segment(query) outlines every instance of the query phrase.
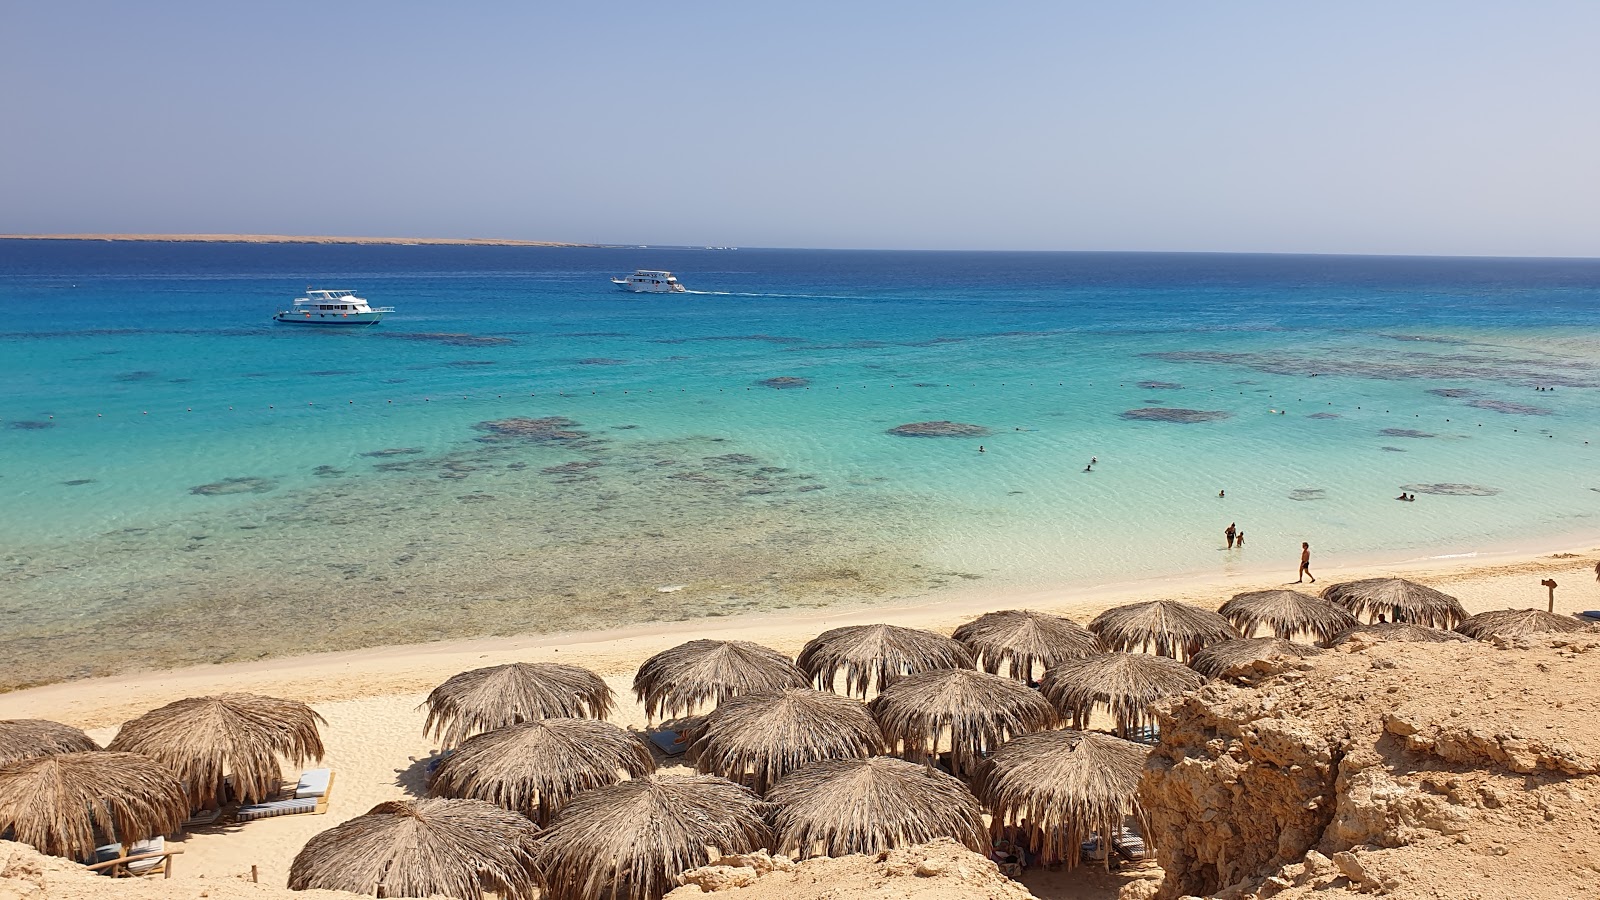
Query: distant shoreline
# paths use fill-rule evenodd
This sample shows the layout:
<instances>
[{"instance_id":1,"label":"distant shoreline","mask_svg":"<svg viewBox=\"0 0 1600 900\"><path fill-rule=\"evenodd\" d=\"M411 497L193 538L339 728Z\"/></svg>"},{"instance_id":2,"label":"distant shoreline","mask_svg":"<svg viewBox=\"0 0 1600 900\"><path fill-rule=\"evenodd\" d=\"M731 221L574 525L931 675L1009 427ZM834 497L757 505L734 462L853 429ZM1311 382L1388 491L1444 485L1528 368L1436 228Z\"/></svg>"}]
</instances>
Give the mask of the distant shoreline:
<instances>
[{"instance_id":1,"label":"distant shoreline","mask_svg":"<svg viewBox=\"0 0 1600 900\"><path fill-rule=\"evenodd\" d=\"M37 240L70 241L214 243L275 244L293 243L302 244L396 245L401 246L491 246L571 248L582 247L602 247L608 245L485 238L429 238L361 237L249 234L92 234L0 234L0 240Z\"/></svg>"}]
</instances>

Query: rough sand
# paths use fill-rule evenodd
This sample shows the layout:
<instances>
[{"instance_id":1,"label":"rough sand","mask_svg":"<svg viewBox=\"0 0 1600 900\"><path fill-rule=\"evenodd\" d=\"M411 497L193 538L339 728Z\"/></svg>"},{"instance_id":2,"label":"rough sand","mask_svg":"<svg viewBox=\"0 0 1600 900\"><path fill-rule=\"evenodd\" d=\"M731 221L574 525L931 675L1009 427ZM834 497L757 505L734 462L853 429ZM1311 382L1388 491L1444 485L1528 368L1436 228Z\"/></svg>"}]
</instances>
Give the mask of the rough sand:
<instances>
[{"instance_id":1,"label":"rough sand","mask_svg":"<svg viewBox=\"0 0 1600 900\"><path fill-rule=\"evenodd\" d=\"M1279 586L1286 580L1255 575L1139 582L1081 591L972 596L925 606L789 614L656 625L623 631L468 641L385 648L70 682L0 695L0 718L49 718L88 729L95 739L108 742L121 722L174 699L229 690L255 692L309 701L326 717L326 761L337 773L328 814L277 818L203 830L182 837L174 879L248 879L252 864L265 884L283 885L293 856L310 837L381 802L422 792L425 763L439 745L423 736L420 705L429 689L459 671L513 661L558 661L587 666L604 675L621 702L614 723L642 728L646 716L629 691L634 668L648 655L694 637L753 639L792 654L819 631L845 624L884 621L947 631L985 610L1024 607L1062 613L1080 621L1121 603L1157 597L1189 601L1214 608L1233 593ZM1546 605L1542 578L1556 578L1558 612L1600 608L1600 589L1593 570L1600 552L1592 542L1487 563L1481 559L1426 560L1377 568L1325 569L1316 587L1335 581L1402 573L1457 596L1470 611ZM1039 873L1028 885L1040 897L1112 897L1123 881L1079 873Z\"/></svg>"},{"instance_id":2,"label":"rough sand","mask_svg":"<svg viewBox=\"0 0 1600 900\"><path fill-rule=\"evenodd\" d=\"M388 245L416 246L431 245L462 245L540 247L591 247L604 245L486 238L432 238L321 236L253 234L0 234L0 240L63 240L98 241L279 244L284 243L317 244Z\"/></svg>"}]
</instances>

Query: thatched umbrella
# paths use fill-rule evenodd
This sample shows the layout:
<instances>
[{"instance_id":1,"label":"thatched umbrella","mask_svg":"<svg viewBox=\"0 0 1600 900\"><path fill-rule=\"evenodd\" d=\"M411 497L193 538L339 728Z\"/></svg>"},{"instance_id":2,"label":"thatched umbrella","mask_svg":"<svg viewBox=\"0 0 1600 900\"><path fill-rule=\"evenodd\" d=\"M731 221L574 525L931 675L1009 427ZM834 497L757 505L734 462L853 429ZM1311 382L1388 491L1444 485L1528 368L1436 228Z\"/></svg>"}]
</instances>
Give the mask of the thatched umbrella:
<instances>
[{"instance_id":1,"label":"thatched umbrella","mask_svg":"<svg viewBox=\"0 0 1600 900\"><path fill-rule=\"evenodd\" d=\"M949 837L975 851L986 847L982 808L960 779L920 765L884 756L860 759L818 761L785 777L770 790L768 799L774 808L775 850L802 858L867 853L920 844L941 837Z\"/></svg>"},{"instance_id":2,"label":"thatched umbrella","mask_svg":"<svg viewBox=\"0 0 1600 900\"><path fill-rule=\"evenodd\" d=\"M0 720L0 764L29 757L59 753L93 751L101 748L82 731L66 725L42 719L19 719L15 720Z\"/></svg>"},{"instance_id":3,"label":"thatched umbrella","mask_svg":"<svg viewBox=\"0 0 1600 900\"><path fill-rule=\"evenodd\" d=\"M189 803L181 784L168 768L146 757L130 753L93 751L56 753L0 763L0 832L50 855L82 860L92 856L103 837L129 843L176 831L189 813Z\"/></svg>"},{"instance_id":4,"label":"thatched umbrella","mask_svg":"<svg viewBox=\"0 0 1600 900\"><path fill-rule=\"evenodd\" d=\"M651 656L638 668L633 685L634 694L645 706L649 720L668 715L687 715L706 703L714 707L731 697L741 694L807 686L809 680L786 655L761 645L743 641L702 640L691 641Z\"/></svg>"},{"instance_id":5,"label":"thatched umbrella","mask_svg":"<svg viewBox=\"0 0 1600 900\"><path fill-rule=\"evenodd\" d=\"M1186 660L1208 644L1242 637L1237 630L1219 614L1196 606L1172 601L1150 601L1116 607L1100 614L1089 624L1088 629L1098 635L1108 650L1150 652L1163 656Z\"/></svg>"},{"instance_id":6,"label":"thatched umbrella","mask_svg":"<svg viewBox=\"0 0 1600 900\"><path fill-rule=\"evenodd\" d=\"M1279 638L1255 638L1227 641L1210 645L1190 660L1190 667L1206 677L1220 678L1229 670L1239 666L1248 666L1275 656L1286 656L1304 658L1321 653L1316 648Z\"/></svg>"},{"instance_id":7,"label":"thatched umbrella","mask_svg":"<svg viewBox=\"0 0 1600 900\"><path fill-rule=\"evenodd\" d=\"M869 704L886 738L903 758L918 762L929 761L946 739L951 750L951 770L958 774L965 772L970 761L1019 734L1054 727L1060 720L1056 709L1038 692L1013 679L968 669L942 669L911 675L895 680Z\"/></svg>"},{"instance_id":8,"label":"thatched umbrella","mask_svg":"<svg viewBox=\"0 0 1600 900\"><path fill-rule=\"evenodd\" d=\"M1467 642L1471 639L1462 634L1437 628L1403 623L1380 623L1369 625L1363 625L1344 631L1331 642L1336 645L1345 643L1357 636L1363 636L1390 641L1429 642L1443 643L1450 642Z\"/></svg>"},{"instance_id":9,"label":"thatched umbrella","mask_svg":"<svg viewBox=\"0 0 1600 900\"><path fill-rule=\"evenodd\" d=\"M543 900L655 900L676 887L676 875L726 855L751 852L770 843L770 831L763 818L764 804L748 789L716 776L673 776L654 775L580 793L554 817L541 842L538 861L545 880Z\"/></svg>"},{"instance_id":10,"label":"thatched umbrella","mask_svg":"<svg viewBox=\"0 0 1600 900\"><path fill-rule=\"evenodd\" d=\"M986 614L957 628L952 636L967 646L972 653L979 669L995 674L1002 674L1026 682L1034 681L1036 668L1041 673L1050 666L1067 659L1081 658L1103 652L1104 648L1096 635L1069 619L1028 610L1004 610Z\"/></svg>"},{"instance_id":11,"label":"thatched umbrella","mask_svg":"<svg viewBox=\"0 0 1600 900\"><path fill-rule=\"evenodd\" d=\"M441 739L445 747L454 747L473 734L540 718L606 718L615 707L612 691L600 677L587 669L565 664L518 662L499 666L476 669L453 676L431 691L425 703L429 711L423 731Z\"/></svg>"},{"instance_id":12,"label":"thatched umbrella","mask_svg":"<svg viewBox=\"0 0 1600 900\"><path fill-rule=\"evenodd\" d=\"M1070 717L1074 728L1086 728L1095 705L1104 706L1115 721L1117 733L1126 736L1136 733L1150 721L1149 704L1154 700L1183 693L1201 686L1206 678L1181 663L1167 657L1138 653L1110 653L1099 656L1064 662L1047 671L1041 683L1041 691L1057 708Z\"/></svg>"},{"instance_id":13,"label":"thatched umbrella","mask_svg":"<svg viewBox=\"0 0 1600 900\"><path fill-rule=\"evenodd\" d=\"M1044 863L1065 862L1069 869L1077 864L1082 843L1098 833L1108 846L1119 834L1128 816L1138 819L1142 835L1151 833L1137 794L1148 747L1100 733L1063 730L1023 735L1003 746L979 768L973 788L994 817L995 826L1027 828L1042 845L1038 848Z\"/></svg>"},{"instance_id":14,"label":"thatched umbrella","mask_svg":"<svg viewBox=\"0 0 1600 900\"><path fill-rule=\"evenodd\" d=\"M694 742L688 751L701 774L716 774L747 785L763 794L776 779L809 763L824 759L866 757L883 751L883 737L868 707L857 700L808 688L791 688L780 691L745 695L731 699L707 716L694 733Z\"/></svg>"},{"instance_id":15,"label":"thatched umbrella","mask_svg":"<svg viewBox=\"0 0 1600 900\"><path fill-rule=\"evenodd\" d=\"M1394 578L1375 578L1331 585L1322 591L1322 598L1369 622L1377 622L1380 617L1391 623L1401 623L1445 629L1453 628L1468 617L1458 600L1437 590L1407 580Z\"/></svg>"},{"instance_id":16,"label":"thatched umbrella","mask_svg":"<svg viewBox=\"0 0 1600 900\"><path fill-rule=\"evenodd\" d=\"M1474 615L1455 627L1455 631L1471 638L1487 641L1497 637L1512 637L1545 632L1574 632L1588 630L1588 626L1572 618L1536 609L1507 609L1484 612Z\"/></svg>"},{"instance_id":17,"label":"thatched umbrella","mask_svg":"<svg viewBox=\"0 0 1600 900\"><path fill-rule=\"evenodd\" d=\"M468 738L458 749L440 762L431 779L430 790L435 796L481 800L524 813L542 825L576 793L652 772L657 768L648 747L637 735L599 719L551 718L515 724Z\"/></svg>"},{"instance_id":18,"label":"thatched umbrella","mask_svg":"<svg viewBox=\"0 0 1600 900\"><path fill-rule=\"evenodd\" d=\"M1244 637L1252 637L1258 628L1265 626L1272 635L1287 642L1299 634L1305 634L1325 644L1340 632L1359 623L1350 613L1324 600L1294 590L1267 590L1237 594L1222 605L1218 612L1232 623Z\"/></svg>"},{"instance_id":19,"label":"thatched umbrella","mask_svg":"<svg viewBox=\"0 0 1600 900\"><path fill-rule=\"evenodd\" d=\"M321 760L324 750L317 727L323 718L304 703L246 694L226 694L178 700L124 724L107 749L143 754L167 765L185 785L195 808L219 807L226 789L224 779L232 775L231 789L237 798L246 803L267 799L279 790L284 779L280 757L297 767L308 759Z\"/></svg>"},{"instance_id":20,"label":"thatched umbrella","mask_svg":"<svg viewBox=\"0 0 1600 900\"><path fill-rule=\"evenodd\" d=\"M881 691L893 678L936 669L966 668L972 665L971 653L960 642L931 631L883 624L837 627L818 635L806 644L797 658L798 666L814 679L816 686L825 690L833 690L836 677L842 673L845 677L845 693L866 698L871 689Z\"/></svg>"},{"instance_id":21,"label":"thatched umbrella","mask_svg":"<svg viewBox=\"0 0 1600 900\"><path fill-rule=\"evenodd\" d=\"M471 900L480 900L487 892L512 900L531 897L538 887L534 856L539 828L522 815L478 800L426 799L382 802L364 814L314 836L294 858L287 883L291 890L325 889L389 898L442 896Z\"/></svg>"}]
</instances>

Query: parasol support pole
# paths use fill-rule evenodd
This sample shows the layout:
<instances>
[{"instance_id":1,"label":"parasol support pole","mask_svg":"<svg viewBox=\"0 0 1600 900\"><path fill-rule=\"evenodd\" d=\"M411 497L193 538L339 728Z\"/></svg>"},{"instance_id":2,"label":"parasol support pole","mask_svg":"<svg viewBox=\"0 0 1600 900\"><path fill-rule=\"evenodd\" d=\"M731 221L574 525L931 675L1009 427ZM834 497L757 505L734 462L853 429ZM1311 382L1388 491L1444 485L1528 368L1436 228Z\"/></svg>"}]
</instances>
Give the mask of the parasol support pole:
<instances>
[{"instance_id":1,"label":"parasol support pole","mask_svg":"<svg viewBox=\"0 0 1600 900\"><path fill-rule=\"evenodd\" d=\"M1556 581L1547 578L1541 581L1541 585L1547 587L1549 596L1548 605L1548 612L1554 613L1554 591L1558 585Z\"/></svg>"}]
</instances>

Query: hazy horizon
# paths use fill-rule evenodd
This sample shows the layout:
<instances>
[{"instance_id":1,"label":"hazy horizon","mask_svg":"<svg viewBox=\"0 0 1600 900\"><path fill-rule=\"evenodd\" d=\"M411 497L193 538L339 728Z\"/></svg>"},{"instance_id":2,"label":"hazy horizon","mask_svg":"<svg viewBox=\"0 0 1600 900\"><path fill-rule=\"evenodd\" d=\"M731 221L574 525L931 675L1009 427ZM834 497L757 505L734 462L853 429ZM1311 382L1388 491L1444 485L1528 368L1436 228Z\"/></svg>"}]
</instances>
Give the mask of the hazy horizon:
<instances>
[{"instance_id":1,"label":"hazy horizon","mask_svg":"<svg viewBox=\"0 0 1600 900\"><path fill-rule=\"evenodd\" d=\"M0 9L0 76L15 87L0 102L12 138L0 145L0 233L215 233L496 238L610 244L855 249L1282 253L1590 258L1600 253L1600 180L1592 171L1600 124L1587 114L1600 63L1587 45L1600 22L1600 7L1567 1L1518 5L1359 2L1322 10L1236 2L1205 8L1150 2L1117 6L1017 3L983 8L898 4L761 9L732 4L540 9L499 5L454 11L413 4L284 5L248 9L176 2L133 7L68 2Z\"/></svg>"}]
</instances>

